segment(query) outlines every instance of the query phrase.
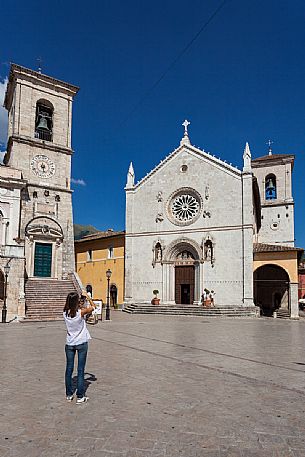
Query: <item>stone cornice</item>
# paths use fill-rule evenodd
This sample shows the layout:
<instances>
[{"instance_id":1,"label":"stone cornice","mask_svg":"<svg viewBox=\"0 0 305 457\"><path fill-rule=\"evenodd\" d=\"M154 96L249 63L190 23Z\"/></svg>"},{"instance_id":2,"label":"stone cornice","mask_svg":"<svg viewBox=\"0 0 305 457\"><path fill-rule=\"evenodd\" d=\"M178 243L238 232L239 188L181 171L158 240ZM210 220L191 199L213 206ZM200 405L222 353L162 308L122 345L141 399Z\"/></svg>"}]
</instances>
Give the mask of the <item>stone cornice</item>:
<instances>
[{"instance_id":1,"label":"stone cornice","mask_svg":"<svg viewBox=\"0 0 305 457\"><path fill-rule=\"evenodd\" d=\"M281 165L289 163L291 163L293 168L295 156L292 153L291 155L287 154L278 154L276 155L266 156L252 160L251 164L252 168L273 167L276 165Z\"/></svg>"},{"instance_id":2,"label":"stone cornice","mask_svg":"<svg viewBox=\"0 0 305 457\"><path fill-rule=\"evenodd\" d=\"M54 186L55 185L50 185L46 182L45 184L33 183L29 183L27 184L27 188L39 188L43 189L52 190L60 192L63 192L71 194L73 193L73 191L72 189L68 189L64 187Z\"/></svg>"},{"instance_id":3,"label":"stone cornice","mask_svg":"<svg viewBox=\"0 0 305 457\"><path fill-rule=\"evenodd\" d=\"M7 148L7 152L4 159L4 163L7 164L8 160L7 155L9 156L10 151L13 143L14 142L25 144L43 149L51 150L53 151L62 153L68 155L72 155L74 151L70 148L64 147L55 143L34 138L25 136L17 135L13 135L9 137Z\"/></svg>"},{"instance_id":4,"label":"stone cornice","mask_svg":"<svg viewBox=\"0 0 305 457\"><path fill-rule=\"evenodd\" d=\"M125 187L125 191L133 191L137 189L152 176L174 157L181 152L185 150L197 156L202 159L206 159L212 163L239 177L241 176L241 172L238 168L231 165L209 153L195 146L186 144L182 144L162 160L161 160L159 164L145 176L139 181L138 181L134 187Z\"/></svg>"},{"instance_id":5,"label":"stone cornice","mask_svg":"<svg viewBox=\"0 0 305 457\"><path fill-rule=\"evenodd\" d=\"M50 88L50 89L55 90L58 92L63 92L72 97L76 95L79 89L79 87L52 77L27 68L16 64L12 63L10 68L9 81L7 88L6 95L5 93L4 107L9 110L11 104L13 91L14 89L14 84L17 79L26 79L31 81L34 85L38 86L42 84L42 83Z\"/></svg>"},{"instance_id":6,"label":"stone cornice","mask_svg":"<svg viewBox=\"0 0 305 457\"><path fill-rule=\"evenodd\" d=\"M153 231L154 232L138 232L126 233L124 237L133 237L150 236L175 235L184 236L189 233L189 234L198 233L205 233L213 231L231 231L244 229L245 230L249 229L253 230L253 224L243 224L245 225L227 226L220 226L201 228L182 228L171 230L161 230L157 232Z\"/></svg>"},{"instance_id":7,"label":"stone cornice","mask_svg":"<svg viewBox=\"0 0 305 457\"><path fill-rule=\"evenodd\" d=\"M0 187L8 188L21 189L25 187L27 183L27 181L23 179L13 178L9 178L1 177L0 175Z\"/></svg>"},{"instance_id":8,"label":"stone cornice","mask_svg":"<svg viewBox=\"0 0 305 457\"><path fill-rule=\"evenodd\" d=\"M286 205L286 206L291 205L289 206L294 206L294 202L293 199L289 199L288 201L283 200L274 202L273 201L269 203L267 202L261 203L261 206L262 208L279 207Z\"/></svg>"}]
</instances>

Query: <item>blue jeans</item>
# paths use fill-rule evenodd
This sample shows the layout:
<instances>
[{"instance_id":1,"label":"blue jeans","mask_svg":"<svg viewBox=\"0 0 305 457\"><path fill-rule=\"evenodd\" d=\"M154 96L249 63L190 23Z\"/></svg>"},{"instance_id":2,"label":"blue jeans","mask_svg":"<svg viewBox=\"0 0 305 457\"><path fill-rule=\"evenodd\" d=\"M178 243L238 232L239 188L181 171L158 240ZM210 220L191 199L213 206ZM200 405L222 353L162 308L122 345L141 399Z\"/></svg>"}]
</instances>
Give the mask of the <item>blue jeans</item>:
<instances>
[{"instance_id":1,"label":"blue jeans","mask_svg":"<svg viewBox=\"0 0 305 457\"><path fill-rule=\"evenodd\" d=\"M71 346L67 345L65 346L66 360L65 383L67 396L72 396L73 394L72 376L74 367L74 362L76 351L78 354L78 359L77 382L77 390L76 394L78 398L82 398L85 393L84 374L87 355L88 347L88 343L86 342L79 345Z\"/></svg>"}]
</instances>

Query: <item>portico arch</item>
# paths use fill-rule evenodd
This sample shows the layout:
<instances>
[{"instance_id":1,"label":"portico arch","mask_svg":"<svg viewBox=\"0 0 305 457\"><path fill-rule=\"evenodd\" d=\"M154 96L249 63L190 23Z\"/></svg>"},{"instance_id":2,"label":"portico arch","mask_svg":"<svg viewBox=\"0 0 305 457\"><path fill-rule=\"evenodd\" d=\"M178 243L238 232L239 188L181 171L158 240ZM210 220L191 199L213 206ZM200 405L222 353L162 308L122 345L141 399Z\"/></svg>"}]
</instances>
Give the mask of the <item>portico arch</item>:
<instances>
[{"instance_id":1,"label":"portico arch","mask_svg":"<svg viewBox=\"0 0 305 457\"><path fill-rule=\"evenodd\" d=\"M262 315L272 316L274 311L280 308L290 309L290 280L287 271L282 267L275 264L266 264L257 268L254 272L254 299L255 305L260 307Z\"/></svg>"},{"instance_id":2,"label":"portico arch","mask_svg":"<svg viewBox=\"0 0 305 457\"><path fill-rule=\"evenodd\" d=\"M202 250L196 242L187 238L181 238L172 242L165 251L163 259L163 284L165 285L164 300L170 303L183 304L198 304L200 295L202 273L201 275L202 255Z\"/></svg>"},{"instance_id":3,"label":"portico arch","mask_svg":"<svg viewBox=\"0 0 305 457\"><path fill-rule=\"evenodd\" d=\"M62 277L62 251L63 231L61 227L56 221L49 217L36 217L30 221L25 228L26 246L27 273L29 277L54 278Z\"/></svg>"}]
</instances>

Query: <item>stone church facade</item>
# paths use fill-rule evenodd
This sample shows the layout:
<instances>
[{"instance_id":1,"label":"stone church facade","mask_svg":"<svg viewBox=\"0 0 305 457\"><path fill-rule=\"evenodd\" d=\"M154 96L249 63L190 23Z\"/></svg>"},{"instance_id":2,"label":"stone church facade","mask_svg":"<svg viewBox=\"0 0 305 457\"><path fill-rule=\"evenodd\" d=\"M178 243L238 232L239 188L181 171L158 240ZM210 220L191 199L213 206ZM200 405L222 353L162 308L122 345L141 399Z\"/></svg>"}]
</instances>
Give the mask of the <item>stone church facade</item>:
<instances>
[{"instance_id":1,"label":"stone church facade","mask_svg":"<svg viewBox=\"0 0 305 457\"><path fill-rule=\"evenodd\" d=\"M153 289L157 289L162 302L168 304L199 304L203 290L214 291L217 305L236 305L253 306L252 258L254 225L253 218L251 157L248 146L244 154L244 167L242 171L191 145L186 127L179 147L164 160L149 174L136 184L132 165L130 166L126 188L126 266L125 303L149 303L153 295Z\"/></svg>"},{"instance_id":2,"label":"stone church facade","mask_svg":"<svg viewBox=\"0 0 305 457\"><path fill-rule=\"evenodd\" d=\"M38 297L39 291L34 289L40 284L37 280L49 280L66 281L75 270L74 257L74 243L72 209L72 192L70 185L72 148L71 141L72 105L74 96L78 93L78 87L12 63L4 104L8 112L8 141L4 164L0 169L2 184L0 191L0 210L8 217L10 226L3 250L5 257L1 256L1 263L11 265L7 283L7 305L8 319L25 316L26 312L25 282L32 279L37 281L31 284L32 295ZM45 289L55 283L50 281L40 285L41 290ZM11 194L11 202L5 203L6 196ZM15 285L20 284L18 293Z\"/></svg>"},{"instance_id":3,"label":"stone church facade","mask_svg":"<svg viewBox=\"0 0 305 457\"><path fill-rule=\"evenodd\" d=\"M293 156L284 155L252 160L250 149L247 143L243 155L243 169L240 170L191 144L188 133L188 121L183 123L185 130L180 145L153 170L136 184L133 164L129 167L126 188L125 301L125 305L150 303L155 289L159 290L159 297L163 305L186 304L199 305L204 290L213 291L215 307L235 306L250 307L255 305L267 308L260 301L265 299L266 279L264 275L254 280L254 251L257 257L257 267L278 263L285 269L286 265L282 264L277 255L280 251L292 259L292 269L297 271L297 250L294 246L294 222L291 180ZM294 272L283 289L283 283L277 295L277 306L289 307L292 317L298 317L297 297L295 293ZM275 290L268 292L267 302L274 300ZM274 186L277 193L274 197Z\"/></svg>"}]
</instances>

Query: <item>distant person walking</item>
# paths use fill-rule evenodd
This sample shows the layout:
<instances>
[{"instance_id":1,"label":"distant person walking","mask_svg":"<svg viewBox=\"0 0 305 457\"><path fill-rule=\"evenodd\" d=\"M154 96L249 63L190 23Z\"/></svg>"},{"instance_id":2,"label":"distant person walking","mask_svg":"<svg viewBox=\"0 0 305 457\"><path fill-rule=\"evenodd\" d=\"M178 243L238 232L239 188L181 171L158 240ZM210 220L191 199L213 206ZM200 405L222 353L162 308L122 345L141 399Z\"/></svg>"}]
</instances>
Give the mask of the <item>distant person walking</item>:
<instances>
[{"instance_id":1,"label":"distant person walking","mask_svg":"<svg viewBox=\"0 0 305 457\"><path fill-rule=\"evenodd\" d=\"M74 367L74 362L76 351L78 354L77 387L76 395L77 397L76 404L81 404L87 402L88 398L85 394L84 374L88 348L88 342L91 337L87 328L85 319L85 315L90 314L96 308L92 300L84 290L81 296L86 298L90 305L84 308L81 308L82 301L76 292L72 292L68 294L64 308L63 315L67 329L66 343L65 347L66 359L65 384L66 390L66 399L71 402L73 399L72 375Z\"/></svg>"}]
</instances>

